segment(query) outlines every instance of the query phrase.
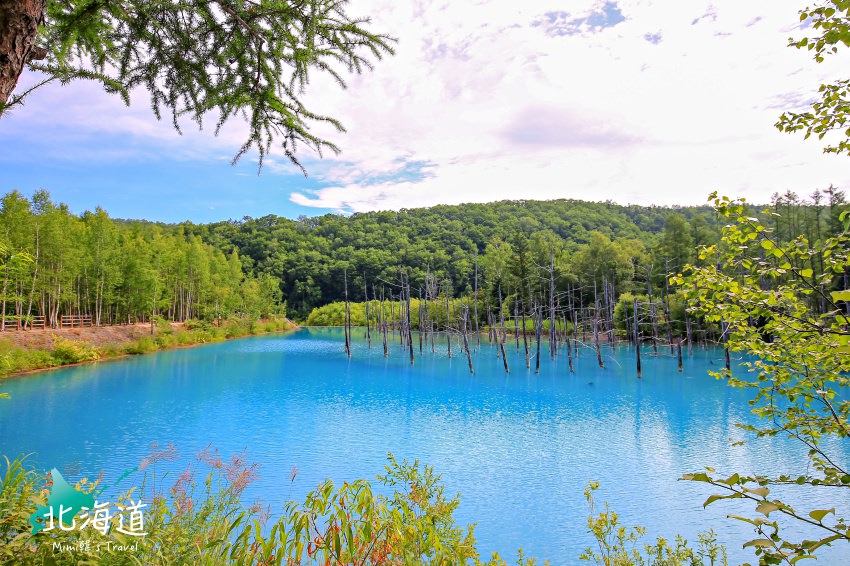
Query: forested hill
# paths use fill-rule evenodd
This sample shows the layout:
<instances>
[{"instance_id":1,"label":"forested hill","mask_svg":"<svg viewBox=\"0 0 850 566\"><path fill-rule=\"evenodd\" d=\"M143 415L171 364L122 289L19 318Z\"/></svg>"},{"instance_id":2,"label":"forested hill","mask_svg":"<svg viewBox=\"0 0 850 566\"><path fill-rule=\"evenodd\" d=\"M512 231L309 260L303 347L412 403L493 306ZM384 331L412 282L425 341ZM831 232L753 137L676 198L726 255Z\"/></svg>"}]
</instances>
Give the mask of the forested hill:
<instances>
[{"instance_id":1,"label":"forested hill","mask_svg":"<svg viewBox=\"0 0 850 566\"><path fill-rule=\"evenodd\" d=\"M636 265L652 264L654 273L664 267L664 260L652 261L652 252L666 240L664 255L678 264L691 258L697 245L715 242L719 232L712 210L707 207L643 207L570 200L549 201L509 201L354 214L348 217L332 214L295 220L274 216L201 225L182 223L182 229L227 252L235 247L247 268L279 278L289 313L303 318L315 306L342 299L344 292L344 272L348 274L351 295L362 299L364 273L371 295L371 284L397 280L400 266L407 268L414 286L421 282L428 270L441 281L449 279L456 295L472 289L476 254L481 263L487 263L486 255L499 248L501 243L523 247L522 239L548 263L549 248L556 248L560 272L594 269L592 258L601 253L607 256L603 261L617 264L618 271L634 271ZM582 250L592 247L594 253L582 265ZM623 279L632 279L627 273L619 273Z\"/></svg>"},{"instance_id":2,"label":"forested hill","mask_svg":"<svg viewBox=\"0 0 850 566\"><path fill-rule=\"evenodd\" d=\"M144 320L154 316L176 319L267 315L285 312L303 320L314 307L344 299L346 281L352 300L392 291L402 271L414 294L428 285L454 297L469 296L477 281L479 290L495 298L500 290L507 296L520 290L527 295L539 279L552 280L556 294L568 293L579 305L593 298L595 289L610 290L616 297L625 292L646 293L664 290L664 274L696 261L697 247L718 241L720 225L709 207L642 207L568 200L546 201L511 201L356 214L350 216L332 215L292 220L271 215L209 224L163 224L140 220L112 220L104 210L76 214L41 190L28 199L15 190L0 199L0 310L12 324L40 315L54 323L63 315L91 315L93 320L108 322ZM842 231L840 212L846 208L844 193L831 187L805 201L790 193L775 196L765 219L774 239L785 242L802 233L813 242ZM762 207L753 207L751 214L759 216Z\"/></svg>"}]
</instances>

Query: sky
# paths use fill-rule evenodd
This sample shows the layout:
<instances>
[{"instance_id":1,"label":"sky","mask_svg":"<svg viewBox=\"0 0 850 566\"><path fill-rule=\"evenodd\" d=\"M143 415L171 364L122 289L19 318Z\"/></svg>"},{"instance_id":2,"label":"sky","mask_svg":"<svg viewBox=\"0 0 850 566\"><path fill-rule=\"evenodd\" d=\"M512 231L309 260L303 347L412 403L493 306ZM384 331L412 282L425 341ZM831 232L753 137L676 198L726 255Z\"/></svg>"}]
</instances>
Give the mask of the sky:
<instances>
[{"instance_id":1,"label":"sky","mask_svg":"<svg viewBox=\"0 0 850 566\"><path fill-rule=\"evenodd\" d=\"M792 190L802 196L831 185L850 190L849 157L822 154L823 142L778 132L773 125L784 110L804 110L822 83L846 77L847 57L837 56L817 66L810 52L787 48L788 38L806 35L797 12L806 2L783 0L536 0L524 3L513 0L352 0L347 9L350 16L370 16L372 30L397 37L396 55L377 62L373 71L346 77L348 89L342 90L328 77L315 74L302 99L314 111L335 117L345 125L347 133L324 132L343 150L339 155L298 153L309 174L306 178L282 156L273 154L258 176L256 154L230 165L248 130L237 120L214 137L212 121L202 130L188 120L179 135L168 120L156 121L144 92L135 92L130 108L87 81L41 88L24 105L0 120L0 193L17 189L27 196L42 188L78 213L101 206L114 218L207 222L271 214L294 217L513 199L576 199L647 205L704 205L710 192L766 203L772 193ZM31 84L36 77L25 75L19 86Z\"/></svg>"}]
</instances>

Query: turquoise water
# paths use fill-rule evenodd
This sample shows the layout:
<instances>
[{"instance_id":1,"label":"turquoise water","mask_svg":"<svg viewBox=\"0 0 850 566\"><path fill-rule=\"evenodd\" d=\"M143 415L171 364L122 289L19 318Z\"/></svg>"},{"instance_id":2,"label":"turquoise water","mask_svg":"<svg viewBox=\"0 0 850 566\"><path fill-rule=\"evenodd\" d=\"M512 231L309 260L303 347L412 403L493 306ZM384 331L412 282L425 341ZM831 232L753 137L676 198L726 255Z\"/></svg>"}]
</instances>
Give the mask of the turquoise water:
<instances>
[{"instance_id":1,"label":"turquoise water","mask_svg":"<svg viewBox=\"0 0 850 566\"><path fill-rule=\"evenodd\" d=\"M750 440L743 446L730 446L729 439L746 439L734 423L754 421L748 412L746 392L732 389L706 375L706 369L722 367L722 352L697 350L679 374L670 355L654 358L644 351L642 380L635 377L633 350L605 351L606 369L598 369L594 352L583 349L571 376L565 354L552 363L544 344L539 376L524 368L524 356L509 343L511 374L506 376L494 348L485 344L474 356L476 374L472 377L457 345L450 360L443 345L410 364L407 355L396 342L386 360L379 343L370 352L358 330L351 360L344 355L341 329L305 329L289 334L257 337L66 369L7 380L0 387L14 398L0 403L0 454L34 453L33 460L42 469L57 467L69 477L96 476L102 469L108 481L139 464L155 441L162 447L172 442L182 459L158 464L157 473L176 477L210 442L224 456L243 451L259 466L259 479L245 492L248 501L260 496L278 512L287 498L300 499L326 477L338 481L373 477L382 470L388 453L433 464L451 493L462 493L457 517L461 523L478 522L476 533L483 556L495 551L510 559L518 548L556 564L575 564L579 553L593 542L586 528L587 506L581 493L589 480L601 481L598 501L608 500L625 523L646 525L650 534L671 537L678 532L692 540L710 525L728 547L733 564L753 557L740 546L755 535L744 524L724 518L730 513L752 515L748 505L724 502L702 509L711 487L676 480L683 474L710 466L729 472L803 471L806 453L795 443L783 438ZM820 564L850 563L850 550L844 545L820 560ZM847 509L848 500L808 500L803 503ZM293 465L299 469L294 482L289 481Z\"/></svg>"}]
</instances>

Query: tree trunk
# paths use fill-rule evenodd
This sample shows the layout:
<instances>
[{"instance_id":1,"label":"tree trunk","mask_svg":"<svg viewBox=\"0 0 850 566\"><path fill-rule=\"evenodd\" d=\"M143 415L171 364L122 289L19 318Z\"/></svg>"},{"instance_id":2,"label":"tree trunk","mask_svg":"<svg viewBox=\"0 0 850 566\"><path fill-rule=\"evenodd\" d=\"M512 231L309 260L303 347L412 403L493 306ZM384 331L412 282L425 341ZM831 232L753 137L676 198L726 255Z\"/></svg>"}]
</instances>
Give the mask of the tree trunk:
<instances>
[{"instance_id":1,"label":"tree trunk","mask_svg":"<svg viewBox=\"0 0 850 566\"><path fill-rule=\"evenodd\" d=\"M27 312L26 316L31 328L30 317L32 313L33 299L35 295L35 289L39 266L39 252L40 248L39 243L40 227L37 226L35 232L35 246L34 269ZM43 307L41 313L43 316Z\"/></svg>"},{"instance_id":2,"label":"tree trunk","mask_svg":"<svg viewBox=\"0 0 850 566\"><path fill-rule=\"evenodd\" d=\"M43 22L44 14L45 0L0 0L0 104L5 104L9 99L28 60L34 58L44 58L44 53L34 47L39 24Z\"/></svg>"},{"instance_id":3,"label":"tree trunk","mask_svg":"<svg viewBox=\"0 0 850 566\"><path fill-rule=\"evenodd\" d=\"M480 336L479 325L478 302L478 257L476 251L475 262L475 269L474 292L474 329L476 334L477 346L480 351Z\"/></svg>"},{"instance_id":4,"label":"tree trunk","mask_svg":"<svg viewBox=\"0 0 850 566\"><path fill-rule=\"evenodd\" d=\"M6 298L6 294L9 280L9 268L8 263L5 269L5 274L1 295L2 293L2 306L0 306L0 332L6 331L5 330Z\"/></svg>"},{"instance_id":5,"label":"tree trunk","mask_svg":"<svg viewBox=\"0 0 850 566\"><path fill-rule=\"evenodd\" d=\"M344 321L345 347L345 351L348 357L351 358L351 352L349 338L349 304L347 284L347 270L344 270L345 301L344 312Z\"/></svg>"},{"instance_id":6,"label":"tree trunk","mask_svg":"<svg viewBox=\"0 0 850 566\"><path fill-rule=\"evenodd\" d=\"M642 371L640 353L640 339L639 334L638 311L638 305L637 298L634 298L633 307L633 332L635 348L637 377L642 378Z\"/></svg>"},{"instance_id":7,"label":"tree trunk","mask_svg":"<svg viewBox=\"0 0 850 566\"><path fill-rule=\"evenodd\" d=\"M557 354L556 337L555 310L555 266L554 247L550 247L550 277L549 300L550 327L549 332L549 339L550 357L554 360Z\"/></svg>"},{"instance_id":8,"label":"tree trunk","mask_svg":"<svg viewBox=\"0 0 850 566\"><path fill-rule=\"evenodd\" d=\"M469 306L465 304L462 314L462 319L461 323L462 327L462 333L464 349L467 356L470 374L474 374L474 368L471 356L468 340L467 334L467 330L469 315Z\"/></svg>"},{"instance_id":9,"label":"tree trunk","mask_svg":"<svg viewBox=\"0 0 850 566\"><path fill-rule=\"evenodd\" d=\"M409 279L405 278L407 282L406 285L406 307L407 329L407 339L411 366L414 365L414 347L412 341L412 332L411 303L411 293Z\"/></svg>"},{"instance_id":10,"label":"tree trunk","mask_svg":"<svg viewBox=\"0 0 850 566\"><path fill-rule=\"evenodd\" d=\"M450 310L449 291L447 285L446 290L446 326L447 348L448 358L452 358L451 340L450 331Z\"/></svg>"},{"instance_id":11,"label":"tree trunk","mask_svg":"<svg viewBox=\"0 0 850 566\"><path fill-rule=\"evenodd\" d=\"M506 336L505 331L505 327L504 306L502 298L501 283L499 283L498 290L499 304L501 323L502 330L501 337L498 333L496 334L499 344L504 367L506 374L510 374L509 365L506 357L504 345Z\"/></svg>"},{"instance_id":12,"label":"tree trunk","mask_svg":"<svg viewBox=\"0 0 850 566\"><path fill-rule=\"evenodd\" d=\"M371 342L369 302L368 289L366 279L366 274L364 271L364 296L366 327L366 334L368 349L371 350Z\"/></svg>"}]
</instances>

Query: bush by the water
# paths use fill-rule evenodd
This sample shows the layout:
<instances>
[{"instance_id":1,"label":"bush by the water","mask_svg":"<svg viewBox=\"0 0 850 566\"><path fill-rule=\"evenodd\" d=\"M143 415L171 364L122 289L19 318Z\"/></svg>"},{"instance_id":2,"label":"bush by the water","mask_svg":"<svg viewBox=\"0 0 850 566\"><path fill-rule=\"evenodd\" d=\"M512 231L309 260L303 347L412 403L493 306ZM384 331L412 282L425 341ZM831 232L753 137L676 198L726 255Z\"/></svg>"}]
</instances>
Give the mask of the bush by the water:
<instances>
[{"instance_id":1,"label":"bush by the water","mask_svg":"<svg viewBox=\"0 0 850 566\"><path fill-rule=\"evenodd\" d=\"M74 341L56 336L54 340L53 356L58 365L63 365L96 360L102 357L102 353L99 349L92 345L82 341Z\"/></svg>"}]
</instances>

